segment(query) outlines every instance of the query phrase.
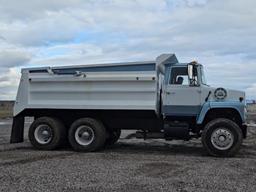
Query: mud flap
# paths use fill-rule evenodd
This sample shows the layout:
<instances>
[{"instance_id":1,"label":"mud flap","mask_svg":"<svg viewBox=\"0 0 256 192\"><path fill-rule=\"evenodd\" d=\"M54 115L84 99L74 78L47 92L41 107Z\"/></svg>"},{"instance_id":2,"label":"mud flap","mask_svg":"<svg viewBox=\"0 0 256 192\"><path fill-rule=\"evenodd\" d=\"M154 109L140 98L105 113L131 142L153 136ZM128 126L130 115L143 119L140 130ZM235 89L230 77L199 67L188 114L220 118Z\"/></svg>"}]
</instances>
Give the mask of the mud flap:
<instances>
[{"instance_id":1,"label":"mud flap","mask_svg":"<svg viewBox=\"0 0 256 192\"><path fill-rule=\"evenodd\" d=\"M246 139L247 137L247 125L245 124L243 124L242 127L243 138Z\"/></svg>"},{"instance_id":2,"label":"mud flap","mask_svg":"<svg viewBox=\"0 0 256 192\"><path fill-rule=\"evenodd\" d=\"M24 118L25 120L24 116L17 116L13 118L13 122L12 127L10 143L19 143L23 142L24 138Z\"/></svg>"}]
</instances>

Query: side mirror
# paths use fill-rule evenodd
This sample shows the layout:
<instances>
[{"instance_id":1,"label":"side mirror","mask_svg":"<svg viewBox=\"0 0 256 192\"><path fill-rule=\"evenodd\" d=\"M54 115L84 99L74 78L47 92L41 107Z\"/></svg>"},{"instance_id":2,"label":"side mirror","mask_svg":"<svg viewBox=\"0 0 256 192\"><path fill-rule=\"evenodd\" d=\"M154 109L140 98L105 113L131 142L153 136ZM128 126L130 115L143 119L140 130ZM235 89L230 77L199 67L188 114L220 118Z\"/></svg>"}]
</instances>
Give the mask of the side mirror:
<instances>
[{"instance_id":1,"label":"side mirror","mask_svg":"<svg viewBox=\"0 0 256 192\"><path fill-rule=\"evenodd\" d=\"M189 64L188 67L188 76L191 81L193 78L193 73L194 69L193 71L194 66L191 64Z\"/></svg>"},{"instance_id":2,"label":"side mirror","mask_svg":"<svg viewBox=\"0 0 256 192\"><path fill-rule=\"evenodd\" d=\"M188 74L190 85L191 86L200 86L198 85L197 76L197 67L193 64L188 64Z\"/></svg>"}]
</instances>

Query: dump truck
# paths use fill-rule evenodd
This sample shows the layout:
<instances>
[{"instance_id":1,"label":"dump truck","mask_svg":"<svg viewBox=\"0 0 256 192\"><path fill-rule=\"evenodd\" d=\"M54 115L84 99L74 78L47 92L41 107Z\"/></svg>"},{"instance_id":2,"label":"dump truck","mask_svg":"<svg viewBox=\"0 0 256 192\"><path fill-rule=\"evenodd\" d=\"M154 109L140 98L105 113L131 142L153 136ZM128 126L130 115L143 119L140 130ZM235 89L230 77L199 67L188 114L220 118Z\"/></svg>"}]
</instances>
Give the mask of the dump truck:
<instances>
[{"instance_id":1,"label":"dump truck","mask_svg":"<svg viewBox=\"0 0 256 192\"><path fill-rule=\"evenodd\" d=\"M223 88L215 88L208 85L205 77L203 65L196 62L180 63L174 54L162 54L153 61L139 62L133 62L72 66L31 68L23 69L14 109L14 114L11 138L11 143L24 142L24 118L33 116L34 120L30 127L28 135L31 143L35 148L43 150L53 150L68 142L75 151L86 152L91 152L99 150L118 141L122 130L135 130L137 138L144 139L189 140L193 138L200 138L203 146L209 155L225 157L234 155L238 152L243 140L247 134L247 127L245 123L245 92Z\"/></svg>"}]
</instances>

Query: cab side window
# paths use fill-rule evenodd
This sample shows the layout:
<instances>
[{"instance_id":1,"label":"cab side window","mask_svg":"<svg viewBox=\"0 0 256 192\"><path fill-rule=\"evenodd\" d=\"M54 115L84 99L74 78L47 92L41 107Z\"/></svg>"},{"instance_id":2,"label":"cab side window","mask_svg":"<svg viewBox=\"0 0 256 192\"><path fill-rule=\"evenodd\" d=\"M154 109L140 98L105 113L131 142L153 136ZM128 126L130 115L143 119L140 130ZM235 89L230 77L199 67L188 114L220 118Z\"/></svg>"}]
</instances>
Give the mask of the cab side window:
<instances>
[{"instance_id":1,"label":"cab side window","mask_svg":"<svg viewBox=\"0 0 256 192\"><path fill-rule=\"evenodd\" d=\"M189 85L189 80L187 67L173 67L171 70L171 74L169 82L169 84L176 85Z\"/></svg>"}]
</instances>

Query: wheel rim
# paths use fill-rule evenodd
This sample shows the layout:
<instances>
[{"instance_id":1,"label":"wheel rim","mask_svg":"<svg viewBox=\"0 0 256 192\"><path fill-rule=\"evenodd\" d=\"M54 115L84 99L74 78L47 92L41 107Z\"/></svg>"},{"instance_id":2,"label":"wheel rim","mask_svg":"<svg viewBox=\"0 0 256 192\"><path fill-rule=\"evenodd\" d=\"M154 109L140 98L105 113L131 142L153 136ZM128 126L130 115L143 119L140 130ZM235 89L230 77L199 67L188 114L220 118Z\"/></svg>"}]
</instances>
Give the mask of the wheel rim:
<instances>
[{"instance_id":1,"label":"wheel rim","mask_svg":"<svg viewBox=\"0 0 256 192\"><path fill-rule=\"evenodd\" d=\"M75 133L75 139L77 143L83 146L85 146L90 145L93 141L95 137L95 135L93 129L90 127L84 125L79 127L78 127Z\"/></svg>"},{"instance_id":2,"label":"wheel rim","mask_svg":"<svg viewBox=\"0 0 256 192\"><path fill-rule=\"evenodd\" d=\"M40 144L44 144L43 145L50 143L52 139L52 135L53 136L51 127L45 124L40 124L42 125L37 126L34 132L34 136L36 141Z\"/></svg>"},{"instance_id":3,"label":"wheel rim","mask_svg":"<svg viewBox=\"0 0 256 192\"><path fill-rule=\"evenodd\" d=\"M219 150L226 150L233 146L234 140L234 136L232 132L225 128L219 128L215 130L214 130L211 136L211 142L213 146Z\"/></svg>"}]
</instances>

